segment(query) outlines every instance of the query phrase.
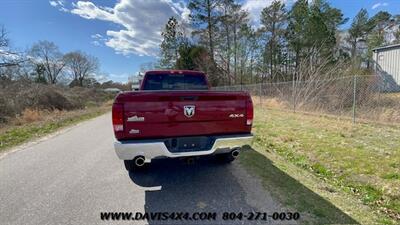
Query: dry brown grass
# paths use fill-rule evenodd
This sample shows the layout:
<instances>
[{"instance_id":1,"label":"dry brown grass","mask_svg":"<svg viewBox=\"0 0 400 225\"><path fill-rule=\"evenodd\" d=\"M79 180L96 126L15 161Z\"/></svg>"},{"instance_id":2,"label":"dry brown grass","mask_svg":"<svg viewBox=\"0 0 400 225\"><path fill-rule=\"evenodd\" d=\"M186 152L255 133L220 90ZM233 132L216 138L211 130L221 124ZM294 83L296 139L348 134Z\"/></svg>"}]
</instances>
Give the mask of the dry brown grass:
<instances>
[{"instance_id":1,"label":"dry brown grass","mask_svg":"<svg viewBox=\"0 0 400 225\"><path fill-rule=\"evenodd\" d=\"M104 103L104 107L105 106L111 107L114 101L113 99L109 100Z\"/></svg>"},{"instance_id":2,"label":"dry brown grass","mask_svg":"<svg viewBox=\"0 0 400 225\"><path fill-rule=\"evenodd\" d=\"M66 114L69 112L65 110L60 110L56 109L52 110L42 110L35 108L25 108L21 114L16 116L15 118L10 120L8 124L18 126L26 124L30 124L40 122L51 120L55 118L61 118ZM75 111L80 111L78 110L75 110L71 111L72 115Z\"/></svg>"},{"instance_id":3,"label":"dry brown grass","mask_svg":"<svg viewBox=\"0 0 400 225\"><path fill-rule=\"evenodd\" d=\"M28 108L24 109L22 113L9 121L7 125L16 126L26 125L31 124L42 123L60 120L67 116L78 116L86 112L90 108L98 108L96 107L85 107L84 109L70 110L71 111L54 109L55 110L43 110L35 108ZM98 107L105 108L111 108L112 104L113 104L113 100L108 100ZM1 134L1 128L0 131Z\"/></svg>"},{"instance_id":4,"label":"dry brown grass","mask_svg":"<svg viewBox=\"0 0 400 225\"><path fill-rule=\"evenodd\" d=\"M17 120L21 122L22 123L29 123L41 120L41 118L43 114L43 112L37 109L27 108L25 109L24 109L21 115L22 116L17 117Z\"/></svg>"},{"instance_id":5,"label":"dry brown grass","mask_svg":"<svg viewBox=\"0 0 400 225\"><path fill-rule=\"evenodd\" d=\"M254 105L260 105L261 102L262 106L268 107L271 108L283 108L287 107L287 103L277 98L269 98L263 97L262 96L261 101L259 96L253 96L252 99Z\"/></svg>"},{"instance_id":6,"label":"dry brown grass","mask_svg":"<svg viewBox=\"0 0 400 225\"><path fill-rule=\"evenodd\" d=\"M368 104L357 106L356 111L356 119L360 121L370 121L382 123L400 123L400 93L391 93L389 94L382 94L375 99L371 100ZM319 107L312 104L297 104L296 107L296 112L319 115L336 116L343 118L352 119L352 108L340 109L341 108L327 110L325 107ZM268 109L277 109L287 111L293 111L293 107L291 103L285 100L273 97L274 98L262 97L261 100L259 96L253 96L253 104L255 105L264 107ZM330 104L328 102L324 104Z\"/></svg>"}]
</instances>

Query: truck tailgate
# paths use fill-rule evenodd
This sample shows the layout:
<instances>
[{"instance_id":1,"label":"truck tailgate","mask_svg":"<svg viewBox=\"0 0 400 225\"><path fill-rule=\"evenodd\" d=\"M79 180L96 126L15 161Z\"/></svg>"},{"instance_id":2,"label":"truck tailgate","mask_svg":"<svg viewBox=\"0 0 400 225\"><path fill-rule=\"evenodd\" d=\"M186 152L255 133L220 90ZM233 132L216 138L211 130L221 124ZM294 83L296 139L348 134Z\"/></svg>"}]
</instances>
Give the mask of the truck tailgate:
<instances>
[{"instance_id":1,"label":"truck tailgate","mask_svg":"<svg viewBox=\"0 0 400 225\"><path fill-rule=\"evenodd\" d=\"M164 138L173 137L227 134L250 133L251 126L246 126L246 104L250 97L247 93L241 92L192 91L141 91L139 92L130 92L121 94L117 97L116 102L123 103L124 121L124 139Z\"/></svg>"}]
</instances>

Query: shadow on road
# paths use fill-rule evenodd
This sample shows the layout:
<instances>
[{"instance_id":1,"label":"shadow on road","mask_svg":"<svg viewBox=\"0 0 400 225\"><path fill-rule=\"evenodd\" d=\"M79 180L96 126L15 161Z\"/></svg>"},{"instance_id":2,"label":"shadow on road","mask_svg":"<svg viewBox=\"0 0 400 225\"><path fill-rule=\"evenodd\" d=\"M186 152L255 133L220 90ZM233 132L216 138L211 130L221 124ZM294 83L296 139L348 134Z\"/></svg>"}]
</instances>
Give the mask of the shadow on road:
<instances>
[{"instance_id":1,"label":"shadow on road","mask_svg":"<svg viewBox=\"0 0 400 225\"><path fill-rule=\"evenodd\" d=\"M188 164L186 160L180 159L167 159L153 160L151 166L144 171L129 173L131 180L137 185L148 188L161 186L161 190L146 191L145 196L145 212L217 212L219 219L223 212L259 212L260 210L253 207L246 202L246 191L252 190L244 190L232 173L233 167L239 165L227 165L221 164L212 157L208 157L196 160L193 164ZM268 158L250 149L251 154L258 154L259 158L267 169L266 173L274 174L281 178L273 178L286 180L286 183L292 185L297 189L296 196L291 196L295 199L297 195L307 196L313 202L317 202L332 211L335 218L321 218L320 223L340 223L353 224L357 222L328 202L296 181L285 173L274 166ZM197 224L217 223L232 224L254 224L256 221L225 221L219 220L213 222L209 221L198 221ZM180 223L171 221L154 221L148 220L149 224L163 224ZM272 208L266 213L278 212L283 209ZM188 224L188 221L180 221L181 224ZM261 224L265 224L266 221L257 221ZM306 222L303 217L299 223ZM283 221L275 221L280 225ZM272 203L265 202L266 206ZM279 188L279 182L276 187Z\"/></svg>"}]
</instances>

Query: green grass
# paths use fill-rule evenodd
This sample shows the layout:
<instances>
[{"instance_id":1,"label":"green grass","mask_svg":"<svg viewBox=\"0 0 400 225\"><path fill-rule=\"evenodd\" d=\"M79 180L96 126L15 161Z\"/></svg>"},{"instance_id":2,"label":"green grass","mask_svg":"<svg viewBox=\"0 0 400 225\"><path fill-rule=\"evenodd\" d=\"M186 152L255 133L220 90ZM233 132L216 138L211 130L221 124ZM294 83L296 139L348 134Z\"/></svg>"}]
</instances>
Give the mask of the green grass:
<instances>
[{"instance_id":1,"label":"green grass","mask_svg":"<svg viewBox=\"0 0 400 225\"><path fill-rule=\"evenodd\" d=\"M354 219L347 215L326 199L320 196L308 187L299 182L303 178L294 178L289 175L293 173L293 169L290 164L285 163L274 157L271 153L265 152L261 154L257 151L251 150L249 151L244 151L239 158L240 163L244 165L251 173L256 174L262 179L265 189L275 197L286 208L282 211L299 212L300 214L300 224L353 224L358 223Z\"/></svg>"},{"instance_id":2,"label":"green grass","mask_svg":"<svg viewBox=\"0 0 400 225\"><path fill-rule=\"evenodd\" d=\"M275 110L266 110L262 112L258 108L254 126L255 140L254 145L262 154L267 153L276 155L307 172L311 173L321 181L333 187L335 192L346 194L366 205L379 215L379 223L390 224L397 224L400 220L400 181L399 177L400 169L400 127L368 124L358 124L354 125L350 122L342 121L332 118L296 114Z\"/></svg>"},{"instance_id":3,"label":"green grass","mask_svg":"<svg viewBox=\"0 0 400 225\"><path fill-rule=\"evenodd\" d=\"M382 178L387 179L395 179L400 180L400 174L398 173L387 173L389 174L385 174Z\"/></svg>"},{"instance_id":4,"label":"green grass","mask_svg":"<svg viewBox=\"0 0 400 225\"><path fill-rule=\"evenodd\" d=\"M103 114L109 110L107 107L95 107L82 111L76 112L72 111L61 118L55 118L51 120L47 121L43 121L35 123L27 124L20 126L14 126L6 128L4 131L0 132L0 152L5 150L11 147L16 146L33 139L41 137L56 131L64 127L75 124L80 122Z\"/></svg>"}]
</instances>

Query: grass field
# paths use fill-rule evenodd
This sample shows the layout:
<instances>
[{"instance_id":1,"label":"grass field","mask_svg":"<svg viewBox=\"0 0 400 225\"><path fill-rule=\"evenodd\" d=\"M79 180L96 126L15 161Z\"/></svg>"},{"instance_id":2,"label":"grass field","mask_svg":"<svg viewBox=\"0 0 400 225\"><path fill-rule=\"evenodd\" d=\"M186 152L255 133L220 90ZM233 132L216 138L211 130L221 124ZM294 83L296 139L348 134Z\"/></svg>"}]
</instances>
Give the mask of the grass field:
<instances>
[{"instance_id":1,"label":"grass field","mask_svg":"<svg viewBox=\"0 0 400 225\"><path fill-rule=\"evenodd\" d=\"M265 161L260 155L264 156L280 169L301 182L307 183L308 188L328 199L359 222L366 223L396 224L400 222L400 127L368 124L358 124L354 125L348 121L343 121L332 118L297 114L275 110L257 109L254 130L256 136L254 146L255 151L250 151L244 154L241 161L265 180L271 181L270 168L265 168ZM336 222L334 217L328 215L333 213L331 207L320 207L307 200L309 196L303 193L297 200L293 200L296 196L289 195L298 192L298 186L293 190L287 184L283 183L280 190L276 190L277 196L295 208L309 211L326 219L318 222ZM311 174L316 180L310 180L307 174ZM293 165L296 167L289 169L288 165Z\"/></svg>"}]
</instances>

